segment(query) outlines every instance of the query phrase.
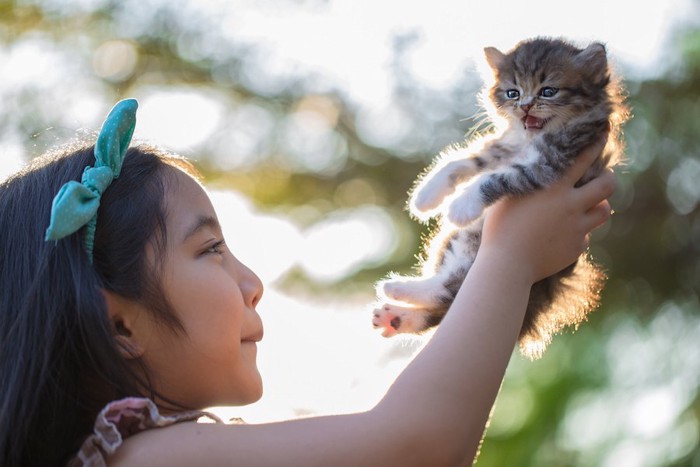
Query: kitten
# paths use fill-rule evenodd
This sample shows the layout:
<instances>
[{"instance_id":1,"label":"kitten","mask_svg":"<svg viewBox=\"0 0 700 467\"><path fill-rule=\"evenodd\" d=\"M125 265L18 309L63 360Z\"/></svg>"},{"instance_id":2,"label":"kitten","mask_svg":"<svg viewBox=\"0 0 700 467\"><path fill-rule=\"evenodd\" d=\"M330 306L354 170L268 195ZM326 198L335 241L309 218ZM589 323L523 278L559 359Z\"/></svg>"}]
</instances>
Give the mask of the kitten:
<instances>
[{"instance_id":1,"label":"kitten","mask_svg":"<svg viewBox=\"0 0 700 467\"><path fill-rule=\"evenodd\" d=\"M420 266L420 275L415 277L392 276L377 284L377 292L383 303L374 312L373 325L384 329L383 336L389 337L399 333L419 333L438 324L446 313L475 258L480 243L484 209L504 196L518 196L530 193L557 180L581 151L609 131L604 153L579 183L586 183L604 169L620 162L622 157L621 126L628 117L621 84L611 73L604 44L592 43L583 50L561 39L538 38L521 42L507 55L492 47L484 49L486 60L493 72L496 83L485 91L484 102L495 107L495 118L505 119L506 125L502 130L474 140L445 148L432 168L421 177L410 195L409 209L420 221L439 216L439 230L427 243L425 257ZM605 276L584 253L578 261L559 273L534 284L519 340L522 353L531 358L538 358L556 333L565 327L579 325L597 305Z\"/></svg>"}]
</instances>

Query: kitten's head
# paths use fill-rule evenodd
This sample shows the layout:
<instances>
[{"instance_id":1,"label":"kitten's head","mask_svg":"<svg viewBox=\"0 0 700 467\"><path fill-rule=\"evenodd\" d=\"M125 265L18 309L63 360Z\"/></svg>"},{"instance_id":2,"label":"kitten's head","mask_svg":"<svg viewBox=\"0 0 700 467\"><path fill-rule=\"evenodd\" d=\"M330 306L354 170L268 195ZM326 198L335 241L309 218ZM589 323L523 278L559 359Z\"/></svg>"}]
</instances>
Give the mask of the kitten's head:
<instances>
[{"instance_id":1,"label":"kitten's head","mask_svg":"<svg viewBox=\"0 0 700 467\"><path fill-rule=\"evenodd\" d=\"M583 50L562 40L539 38L521 42L511 51L505 54L490 46L484 50L486 59L494 74L495 82L489 91L489 97L500 117L504 117L510 122L510 126L523 128L528 134L536 134L545 131L555 131L568 121L602 103L608 98L606 88L610 81L610 75L604 44L593 43Z\"/></svg>"}]
</instances>

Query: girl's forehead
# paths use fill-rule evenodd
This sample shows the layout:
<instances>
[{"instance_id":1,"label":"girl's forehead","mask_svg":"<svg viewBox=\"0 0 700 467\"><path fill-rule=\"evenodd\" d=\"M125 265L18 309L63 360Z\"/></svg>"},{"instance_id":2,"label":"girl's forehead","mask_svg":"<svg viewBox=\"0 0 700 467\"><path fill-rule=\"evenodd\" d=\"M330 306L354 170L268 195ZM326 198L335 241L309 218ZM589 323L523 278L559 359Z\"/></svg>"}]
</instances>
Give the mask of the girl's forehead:
<instances>
[{"instance_id":1,"label":"girl's forehead","mask_svg":"<svg viewBox=\"0 0 700 467\"><path fill-rule=\"evenodd\" d=\"M175 230L176 235L184 234L191 225L202 218L211 218L216 219L216 214L213 206L206 192L201 185L197 181L187 174L175 168L174 174L167 188L166 194L167 218L168 230Z\"/></svg>"},{"instance_id":2,"label":"girl's forehead","mask_svg":"<svg viewBox=\"0 0 700 467\"><path fill-rule=\"evenodd\" d=\"M204 190L198 181L190 175L177 167L171 167L169 170L168 196L176 196L189 195L200 191L204 194Z\"/></svg>"}]
</instances>

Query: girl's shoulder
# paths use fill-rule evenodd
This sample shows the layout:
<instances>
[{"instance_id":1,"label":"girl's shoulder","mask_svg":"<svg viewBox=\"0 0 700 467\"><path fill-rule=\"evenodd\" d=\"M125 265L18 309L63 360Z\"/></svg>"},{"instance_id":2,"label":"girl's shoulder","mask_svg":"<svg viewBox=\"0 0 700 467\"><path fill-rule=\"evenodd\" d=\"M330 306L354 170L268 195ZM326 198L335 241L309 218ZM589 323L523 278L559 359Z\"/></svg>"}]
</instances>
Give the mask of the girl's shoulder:
<instances>
[{"instance_id":1,"label":"girl's shoulder","mask_svg":"<svg viewBox=\"0 0 700 467\"><path fill-rule=\"evenodd\" d=\"M68 467L89 466L102 466L106 465L105 459L119 448L126 438L146 430L168 426L187 421L195 421L203 417L208 418L218 423L223 423L218 417L210 413L202 411L191 411L178 413L170 415L162 415L153 401L146 398L130 397L108 403L97 416L92 434L85 439L79 451L68 464Z\"/></svg>"}]
</instances>

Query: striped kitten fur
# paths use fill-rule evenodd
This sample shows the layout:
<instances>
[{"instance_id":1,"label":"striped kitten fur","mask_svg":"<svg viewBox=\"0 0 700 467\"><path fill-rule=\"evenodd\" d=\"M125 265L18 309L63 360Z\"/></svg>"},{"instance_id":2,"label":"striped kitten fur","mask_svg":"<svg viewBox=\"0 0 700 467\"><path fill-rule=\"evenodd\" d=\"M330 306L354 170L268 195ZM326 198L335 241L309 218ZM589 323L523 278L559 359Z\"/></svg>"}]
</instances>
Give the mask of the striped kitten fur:
<instances>
[{"instance_id":1,"label":"striped kitten fur","mask_svg":"<svg viewBox=\"0 0 700 467\"><path fill-rule=\"evenodd\" d=\"M620 81L612 75L604 45L595 42L582 49L560 39L539 38L521 42L506 55L493 47L485 48L485 58L493 72L494 84L485 88L483 98L493 120L505 122L502 128L488 135L445 148L431 168L420 177L409 198L409 211L422 221L438 216L438 229L425 245L424 258L418 266L419 275L410 277L394 275L376 285L380 303L374 312L373 323L387 337L400 333L420 333L439 324L453 300L475 257L480 244L484 209L502 197L525 195L557 180L582 150L609 131L607 143L602 156L579 183L585 183L606 168L618 164L622 159L621 126L628 117ZM533 286L519 341L521 352L532 359L540 357L554 334L569 326L577 326L597 307L605 276L586 254L582 254L578 261L559 273L537 283Z\"/></svg>"}]
</instances>

